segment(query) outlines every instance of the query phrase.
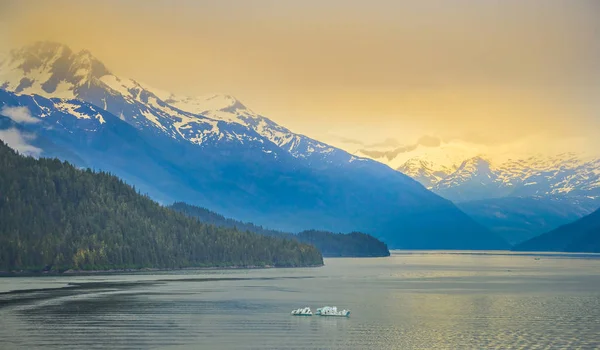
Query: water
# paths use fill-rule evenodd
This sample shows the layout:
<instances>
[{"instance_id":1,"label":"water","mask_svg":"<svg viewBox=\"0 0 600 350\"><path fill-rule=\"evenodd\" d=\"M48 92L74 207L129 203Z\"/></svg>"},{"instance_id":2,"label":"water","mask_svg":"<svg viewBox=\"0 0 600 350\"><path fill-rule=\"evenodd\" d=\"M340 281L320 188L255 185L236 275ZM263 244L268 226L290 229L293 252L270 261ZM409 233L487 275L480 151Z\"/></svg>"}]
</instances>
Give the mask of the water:
<instances>
[{"instance_id":1,"label":"water","mask_svg":"<svg viewBox=\"0 0 600 350\"><path fill-rule=\"evenodd\" d=\"M546 255L537 260L534 256L509 254L463 254L394 252L393 257L370 259L327 259L325 268L294 269L186 271L127 275L20 278L0 278L0 349L90 349L99 348L122 349L158 348L167 349L473 349L587 349L600 348L600 256ZM295 317L289 314L292 309L306 306L315 307L334 305L352 310L351 318Z\"/></svg>"}]
</instances>

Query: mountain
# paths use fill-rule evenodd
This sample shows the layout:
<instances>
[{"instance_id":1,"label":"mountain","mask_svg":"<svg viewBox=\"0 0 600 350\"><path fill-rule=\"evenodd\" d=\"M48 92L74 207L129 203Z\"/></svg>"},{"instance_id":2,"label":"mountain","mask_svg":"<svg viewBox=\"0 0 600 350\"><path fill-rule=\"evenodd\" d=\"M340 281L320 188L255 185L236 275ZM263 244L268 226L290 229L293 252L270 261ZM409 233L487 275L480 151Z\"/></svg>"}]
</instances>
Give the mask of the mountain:
<instances>
[{"instance_id":1,"label":"mountain","mask_svg":"<svg viewBox=\"0 0 600 350\"><path fill-rule=\"evenodd\" d=\"M457 139L444 140L428 137L408 145L373 149L373 145L355 151L354 155L362 155L381 162L415 179L434 192L455 202L461 202L494 198L539 196L600 197L600 159L598 155L562 151L564 145L554 147L545 154L530 152L520 147L511 150L510 147L492 147Z\"/></svg>"},{"instance_id":2,"label":"mountain","mask_svg":"<svg viewBox=\"0 0 600 350\"><path fill-rule=\"evenodd\" d=\"M459 203L459 207L472 218L502 237L512 244L517 244L580 218L591 213L600 207L600 200L586 197L576 197L572 198L567 196L551 197L510 197L479 200Z\"/></svg>"},{"instance_id":3,"label":"mountain","mask_svg":"<svg viewBox=\"0 0 600 350\"><path fill-rule=\"evenodd\" d=\"M303 243L311 244L318 248L325 257L383 257L391 255L386 244L367 234L356 232L345 234L311 230L307 231L303 231L297 234L287 233L268 229L250 223L246 223L225 217L206 209L180 202L170 205L169 208L195 218L204 223L221 227L234 228L243 231L247 231L269 236L278 237L296 240Z\"/></svg>"},{"instance_id":4,"label":"mountain","mask_svg":"<svg viewBox=\"0 0 600 350\"><path fill-rule=\"evenodd\" d=\"M514 247L515 251L550 251L573 252L587 252L600 253L600 209L591 214L580 219L574 222L560 227L555 230L549 232L531 239Z\"/></svg>"},{"instance_id":5,"label":"mountain","mask_svg":"<svg viewBox=\"0 0 600 350\"><path fill-rule=\"evenodd\" d=\"M54 159L36 159L19 155L0 141L0 270L5 271L28 271L101 270L133 268L172 268L214 266L299 266L322 265L322 255L312 246L281 238L269 237L203 224L184 215L160 206L119 179L106 173L96 173L89 170L79 170L67 163Z\"/></svg>"},{"instance_id":6,"label":"mountain","mask_svg":"<svg viewBox=\"0 0 600 350\"><path fill-rule=\"evenodd\" d=\"M432 193L412 179L377 162L355 156L302 135L298 135L255 113L230 96L188 98L162 92L130 79L117 77L87 51L73 52L66 46L50 43L39 43L12 52L0 66L0 86L3 90L0 102L2 108L27 107L36 123L19 122L5 113L5 117L20 125L18 132L36 136L29 143L48 140L63 152L79 158L88 166L115 173L161 202L182 201L217 211L229 217L290 232L312 229L339 232L359 231L372 234L394 248L501 249L509 247L505 242L471 219L450 202Z\"/></svg>"},{"instance_id":7,"label":"mountain","mask_svg":"<svg viewBox=\"0 0 600 350\"><path fill-rule=\"evenodd\" d=\"M490 160L478 157L465 160L456 171L434 185L433 190L444 197L457 201L514 196L558 196L563 195L600 197L600 158L594 158L584 157L574 153L564 153L552 156L535 155L522 159L509 160L498 164L492 163Z\"/></svg>"}]
</instances>

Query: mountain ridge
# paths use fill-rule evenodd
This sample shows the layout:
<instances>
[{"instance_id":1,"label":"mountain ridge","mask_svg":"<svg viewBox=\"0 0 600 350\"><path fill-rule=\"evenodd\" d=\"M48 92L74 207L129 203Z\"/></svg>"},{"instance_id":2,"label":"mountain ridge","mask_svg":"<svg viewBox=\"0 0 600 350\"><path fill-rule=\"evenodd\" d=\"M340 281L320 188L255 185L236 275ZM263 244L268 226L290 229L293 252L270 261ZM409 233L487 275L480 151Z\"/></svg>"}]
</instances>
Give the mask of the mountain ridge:
<instances>
[{"instance_id":1,"label":"mountain ridge","mask_svg":"<svg viewBox=\"0 0 600 350\"><path fill-rule=\"evenodd\" d=\"M513 250L518 251L550 251L571 252L594 253L600 253L600 209L588 215L571 223L562 226L554 230L533 238L514 247Z\"/></svg>"},{"instance_id":2,"label":"mountain ridge","mask_svg":"<svg viewBox=\"0 0 600 350\"><path fill-rule=\"evenodd\" d=\"M600 207L600 199L595 199L584 197L570 197L560 196L556 197L538 196L539 197L505 197L462 202L457 204L462 210L479 223L489 228L512 244L517 244L579 219L591 213Z\"/></svg>"}]
</instances>

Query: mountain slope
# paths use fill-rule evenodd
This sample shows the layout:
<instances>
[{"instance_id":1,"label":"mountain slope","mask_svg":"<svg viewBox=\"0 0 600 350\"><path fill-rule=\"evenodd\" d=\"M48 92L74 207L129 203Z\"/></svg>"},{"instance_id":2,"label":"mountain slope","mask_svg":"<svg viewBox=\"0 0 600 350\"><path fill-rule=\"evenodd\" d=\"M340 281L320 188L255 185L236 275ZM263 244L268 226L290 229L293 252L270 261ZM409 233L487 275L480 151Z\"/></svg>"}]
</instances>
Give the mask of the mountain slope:
<instances>
[{"instance_id":1,"label":"mountain slope","mask_svg":"<svg viewBox=\"0 0 600 350\"><path fill-rule=\"evenodd\" d=\"M289 240L264 236L206 225L163 207L143 196L117 178L108 174L80 170L58 160L26 158L17 154L0 141L0 271L30 271L43 270L140 268L144 267L171 268L202 266L302 266L322 264L322 257L314 247Z\"/></svg>"},{"instance_id":2,"label":"mountain slope","mask_svg":"<svg viewBox=\"0 0 600 350\"><path fill-rule=\"evenodd\" d=\"M116 77L87 52L74 53L64 46L53 44L39 44L13 52L0 68L0 84L6 89L19 92L19 96L4 92L5 106L33 106L30 113L41 122L21 126L24 130L59 143L93 166L113 172L133 183L142 185L144 190L157 199L167 201L177 200L208 208L243 221L249 221L286 231L298 232L309 228L337 232L361 231L374 235L395 248L484 249L502 249L508 247L506 243L472 220L451 203L428 191L415 181L375 161L359 158L301 135L296 134L250 111L235 100L226 98L201 114L174 96L162 93L131 80ZM75 104L85 100L93 111L70 108L69 124L46 116L59 113L63 104ZM71 93L76 100L43 99L57 93L59 85L62 96ZM108 138L98 133L113 130ZM124 145L128 151L123 154L118 149ZM96 117L99 112L105 123ZM33 97L27 93L40 93ZM19 86L24 78L26 84Z\"/></svg>"},{"instance_id":3,"label":"mountain slope","mask_svg":"<svg viewBox=\"0 0 600 350\"><path fill-rule=\"evenodd\" d=\"M221 227L234 228L243 231L247 231L264 235L296 240L303 243L308 243L317 247L325 257L383 257L391 255L386 244L369 235L361 233L355 232L348 234L338 234L330 232L318 231L303 231L297 234L288 233L267 229L250 223L246 223L230 219L206 209L179 202L170 205L169 208L195 218L204 223Z\"/></svg>"},{"instance_id":4,"label":"mountain slope","mask_svg":"<svg viewBox=\"0 0 600 350\"><path fill-rule=\"evenodd\" d=\"M458 203L459 208L475 220L487 227L512 244L516 244L576 220L591 213L600 207L600 200L583 197L507 197L465 202Z\"/></svg>"},{"instance_id":5,"label":"mountain slope","mask_svg":"<svg viewBox=\"0 0 600 350\"><path fill-rule=\"evenodd\" d=\"M573 252L589 252L600 253L600 209L591 214L572 223L562 226L557 229L531 239L514 247L515 251L550 251Z\"/></svg>"}]
</instances>

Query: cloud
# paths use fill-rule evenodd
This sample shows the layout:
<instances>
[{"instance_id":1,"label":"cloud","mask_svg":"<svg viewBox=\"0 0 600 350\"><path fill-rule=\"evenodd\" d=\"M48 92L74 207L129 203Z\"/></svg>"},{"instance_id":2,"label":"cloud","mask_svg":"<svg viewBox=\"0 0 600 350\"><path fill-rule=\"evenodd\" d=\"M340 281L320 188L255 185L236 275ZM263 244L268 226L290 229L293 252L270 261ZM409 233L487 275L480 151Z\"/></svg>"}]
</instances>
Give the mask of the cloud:
<instances>
[{"instance_id":1,"label":"cloud","mask_svg":"<svg viewBox=\"0 0 600 350\"><path fill-rule=\"evenodd\" d=\"M35 139L35 135L22 133L16 129L8 129L6 130L0 130L0 140L4 141L7 145L22 154L35 157L39 157L42 151L42 149L35 147L27 142Z\"/></svg>"},{"instance_id":2,"label":"cloud","mask_svg":"<svg viewBox=\"0 0 600 350\"><path fill-rule=\"evenodd\" d=\"M14 121L18 123L26 123L31 124L40 122L40 119L33 117L27 107L11 107L5 106L0 110L0 114L8 117Z\"/></svg>"},{"instance_id":3,"label":"cloud","mask_svg":"<svg viewBox=\"0 0 600 350\"><path fill-rule=\"evenodd\" d=\"M441 144L441 140L438 138L433 136L426 135L422 137L418 140L417 144L427 147L439 147Z\"/></svg>"},{"instance_id":4,"label":"cloud","mask_svg":"<svg viewBox=\"0 0 600 350\"><path fill-rule=\"evenodd\" d=\"M384 141L379 143L374 143L367 146L368 147L374 148L383 147L399 147L400 145L399 141L393 138L388 138Z\"/></svg>"},{"instance_id":5,"label":"cloud","mask_svg":"<svg viewBox=\"0 0 600 350\"><path fill-rule=\"evenodd\" d=\"M365 149L361 150L362 153L366 155L374 158L378 158L385 157L389 160L393 159L397 156L402 153L410 152L414 150L419 146L433 148L441 146L441 141L439 138L432 136L426 135L423 136L414 144L398 147L390 151L376 151ZM390 138L385 142L389 144Z\"/></svg>"},{"instance_id":6,"label":"cloud","mask_svg":"<svg viewBox=\"0 0 600 350\"><path fill-rule=\"evenodd\" d=\"M364 145L364 142L361 141L356 139L344 137L342 136L336 136L336 139L343 143L348 144Z\"/></svg>"}]
</instances>

